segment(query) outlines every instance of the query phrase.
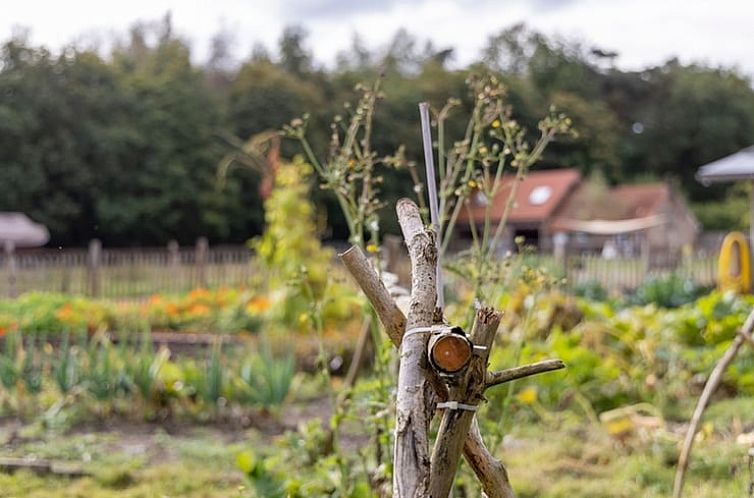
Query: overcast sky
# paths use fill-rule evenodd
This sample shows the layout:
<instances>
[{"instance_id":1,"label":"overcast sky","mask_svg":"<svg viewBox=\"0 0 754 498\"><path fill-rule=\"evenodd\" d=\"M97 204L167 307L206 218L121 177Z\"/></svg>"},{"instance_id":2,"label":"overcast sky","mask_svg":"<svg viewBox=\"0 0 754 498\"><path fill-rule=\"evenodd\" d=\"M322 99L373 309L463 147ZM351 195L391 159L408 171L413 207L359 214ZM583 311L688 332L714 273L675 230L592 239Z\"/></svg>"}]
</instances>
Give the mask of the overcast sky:
<instances>
[{"instance_id":1,"label":"overcast sky","mask_svg":"<svg viewBox=\"0 0 754 498\"><path fill-rule=\"evenodd\" d=\"M0 0L0 38L6 39L19 27L30 28L32 42L58 48L73 41L110 40L114 34L122 34L136 20L157 20L170 10L176 32L191 42L195 57L200 61L207 55L210 38L223 27L235 34L234 54L239 58L247 56L256 41L273 48L284 26L294 24L304 25L310 33L309 44L319 61L331 64L337 52L350 47L354 32L358 32L367 46L374 48L386 43L399 28L405 28L421 40L432 39L439 48L452 47L456 49L456 65L462 65L476 58L489 35L520 21L547 34L564 36L620 53L617 63L620 67L633 69L662 62L675 55L685 62L700 61L736 67L754 76L754 0L276 0L131 0L115 2L100 0Z\"/></svg>"}]
</instances>

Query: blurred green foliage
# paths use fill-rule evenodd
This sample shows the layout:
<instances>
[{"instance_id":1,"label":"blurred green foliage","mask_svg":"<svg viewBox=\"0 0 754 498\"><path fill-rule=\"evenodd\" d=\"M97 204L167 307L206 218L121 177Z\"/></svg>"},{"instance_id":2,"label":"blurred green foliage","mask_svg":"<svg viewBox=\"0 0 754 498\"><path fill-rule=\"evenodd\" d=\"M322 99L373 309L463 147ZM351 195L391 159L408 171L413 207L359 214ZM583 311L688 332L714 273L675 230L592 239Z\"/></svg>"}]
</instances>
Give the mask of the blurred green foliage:
<instances>
[{"instance_id":1,"label":"blurred green foliage","mask_svg":"<svg viewBox=\"0 0 754 498\"><path fill-rule=\"evenodd\" d=\"M663 276L651 276L626 298L629 303L639 305L654 304L660 307L669 308L677 307L694 301L701 296L709 291L709 288L699 285L691 279L675 273L673 273Z\"/></svg>"},{"instance_id":2,"label":"blurred green foliage","mask_svg":"<svg viewBox=\"0 0 754 498\"><path fill-rule=\"evenodd\" d=\"M458 70L447 67L454 51L425 46L402 30L387 47L369 51L357 42L339 55L336 67L326 70L311 58L303 29L286 28L277 51L256 48L249 58L234 65L219 42L206 64L193 62L188 44L174 34L168 18L162 22L137 25L108 52L69 46L56 54L17 35L0 45L0 182L4 187L0 210L23 210L50 228L54 244L82 244L96 236L109 245L163 244L172 238L187 243L204 234L214 241L240 242L261 231L264 223L258 173L235 169L222 191L215 187L215 165L233 146L234 140L279 127L306 111L311 115L312 147L322 157L328 148L328 117L343 111L340 103L355 100L354 84L371 81L382 73L385 99L375 114L372 147L379 156L390 154L404 143L407 160L421 159L416 102L428 99L437 109L451 96L464 95L457 117L446 124L448 136L461 136L474 102L463 84L470 73L491 69L505 85L517 120L535 134L537 121L552 103L572 118L579 135L552 143L542 159L542 167L576 167L585 172L600 171L610 181L626 181L637 177L674 175L694 202L723 201L729 186L702 187L692 178L698 166L749 145L754 132L754 92L748 79L735 70L673 61L639 71L620 71L598 51L574 42L551 39L520 25L513 26L490 38L479 62ZM725 210L705 207L702 218L711 229L738 226L746 206L727 202ZM412 193L407 171L387 171L382 188L384 202ZM325 192L314 193L326 212L334 237L347 238L347 228L333 198ZM283 156L290 156L297 148L293 142L283 142ZM394 231L393 218L385 215L385 229Z\"/></svg>"},{"instance_id":3,"label":"blurred green foliage","mask_svg":"<svg viewBox=\"0 0 754 498\"><path fill-rule=\"evenodd\" d=\"M163 345L157 351L149 335L141 337L141 345L125 338L115 345L103 333L87 338L86 334L69 335L54 346L41 336L12 333L0 345L0 414L18 415L22 418L40 418L43 423L59 425L85 420L90 416L106 413L150 420L161 419L175 415L195 419L211 418L226 410L242 407L270 410L278 409L288 399L296 373L293 354L275 354L264 344L258 351L250 347L234 351L222 348L220 341L203 357L171 356L171 351Z\"/></svg>"}]
</instances>

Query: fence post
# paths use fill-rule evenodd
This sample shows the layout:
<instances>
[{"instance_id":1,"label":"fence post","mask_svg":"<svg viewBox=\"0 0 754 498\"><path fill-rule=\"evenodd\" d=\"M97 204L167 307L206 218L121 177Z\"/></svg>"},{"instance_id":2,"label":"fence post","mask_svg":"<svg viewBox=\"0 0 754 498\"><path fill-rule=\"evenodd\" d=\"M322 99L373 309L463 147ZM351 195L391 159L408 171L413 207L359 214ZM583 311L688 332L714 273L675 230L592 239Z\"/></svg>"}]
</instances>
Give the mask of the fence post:
<instances>
[{"instance_id":1,"label":"fence post","mask_svg":"<svg viewBox=\"0 0 754 498\"><path fill-rule=\"evenodd\" d=\"M88 276L89 292L91 297L99 297L100 289L100 270L102 246L101 241L97 239L94 239L90 241L88 249Z\"/></svg>"},{"instance_id":2,"label":"fence post","mask_svg":"<svg viewBox=\"0 0 754 498\"><path fill-rule=\"evenodd\" d=\"M180 246L176 240L170 240L167 246L168 252L169 253L168 260L169 267L173 270L176 270L180 263L180 252L179 254Z\"/></svg>"},{"instance_id":3,"label":"fence post","mask_svg":"<svg viewBox=\"0 0 754 498\"><path fill-rule=\"evenodd\" d=\"M15 251L15 244L11 241L6 241L4 245L4 250L6 258L6 263L8 275L8 297L13 298L17 297L17 267Z\"/></svg>"},{"instance_id":4,"label":"fence post","mask_svg":"<svg viewBox=\"0 0 754 498\"><path fill-rule=\"evenodd\" d=\"M206 237L201 237L196 240L195 255L195 261L198 284L201 287L207 287L207 269L209 246L208 241Z\"/></svg>"},{"instance_id":5,"label":"fence post","mask_svg":"<svg viewBox=\"0 0 754 498\"><path fill-rule=\"evenodd\" d=\"M168 254L168 272L169 272L166 289L168 288L172 291L176 291L182 289L184 284L184 273L179 271L181 262L180 255L180 247L178 242L174 239L169 241L167 246Z\"/></svg>"}]
</instances>

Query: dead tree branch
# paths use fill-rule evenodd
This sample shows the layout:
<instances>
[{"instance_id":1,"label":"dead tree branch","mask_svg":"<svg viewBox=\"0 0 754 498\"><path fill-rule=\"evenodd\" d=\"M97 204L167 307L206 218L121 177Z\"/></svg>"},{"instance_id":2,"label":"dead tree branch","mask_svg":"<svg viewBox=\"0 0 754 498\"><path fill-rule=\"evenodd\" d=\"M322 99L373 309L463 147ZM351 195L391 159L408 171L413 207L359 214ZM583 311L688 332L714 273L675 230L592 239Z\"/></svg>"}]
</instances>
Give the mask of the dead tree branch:
<instances>
[{"instance_id":1,"label":"dead tree branch","mask_svg":"<svg viewBox=\"0 0 754 498\"><path fill-rule=\"evenodd\" d=\"M360 247L354 245L343 253L339 257L368 299L372 305L388 336L396 347L400 346L406 325L406 318L396 304L385 286L378 276L372 265Z\"/></svg>"},{"instance_id":2,"label":"dead tree branch","mask_svg":"<svg viewBox=\"0 0 754 498\"><path fill-rule=\"evenodd\" d=\"M433 449L431 461L430 488L430 497L447 497L451 489L465 441L476 412L469 409L460 410L449 408L444 411ZM484 348L479 354L472 356L460 379L454 379L450 392L452 400L462 405L477 406L484 398L484 391L486 387L487 362L490 349L503 314L486 307L477 311L475 322L470 337L473 344Z\"/></svg>"},{"instance_id":3,"label":"dead tree branch","mask_svg":"<svg viewBox=\"0 0 754 498\"><path fill-rule=\"evenodd\" d=\"M680 455L674 481L673 498L681 498L682 494L685 476L695 436L704 411L712 395L718 387L724 373L737 354L742 344L748 342L747 338L751 338L754 327L754 311L752 311L747 318L743 326L721 358L713 369L707 381L693 413Z\"/></svg>"},{"instance_id":4,"label":"dead tree branch","mask_svg":"<svg viewBox=\"0 0 754 498\"><path fill-rule=\"evenodd\" d=\"M394 303L392 298L363 252L359 247L354 246L339 256L344 264L373 306L390 339L396 347L400 347L405 328L406 318ZM514 498L515 494L510 485L504 465L489 452L484 443L474 417L463 447L464 457L481 482L485 494L490 498ZM449 396L447 387L440 382L432 382L439 400L448 402ZM428 370L428 374L435 373Z\"/></svg>"},{"instance_id":5,"label":"dead tree branch","mask_svg":"<svg viewBox=\"0 0 754 498\"><path fill-rule=\"evenodd\" d=\"M484 443L475 416L464 444L464 457L481 483L484 494L489 498L515 498L516 496L510 484L506 468L502 463L491 454Z\"/></svg>"},{"instance_id":6,"label":"dead tree branch","mask_svg":"<svg viewBox=\"0 0 754 498\"><path fill-rule=\"evenodd\" d=\"M410 334L401 351L401 365L399 377L396 425L396 441L394 465L394 497L436 496L434 491L428 495L430 486L444 489L452 484L461 449L467 461L481 482L485 495L490 498L515 498L504 465L491 454L484 444L473 412L466 412L460 423L448 421L444 425L443 438L453 444L435 446L434 462L444 461L442 465L449 472L438 472L443 477L430 479L430 465L428 435L428 425L431 418L430 408L434 398L444 401L461 399L461 392L451 392L433 369L427 368L426 350L428 334ZM408 320L397 306L362 250L355 246L341 254L340 258L369 300L393 344L401 348L404 331L433 324L436 254L432 234L423 226L416 207L411 201L401 200L396 208L412 262L412 295ZM490 374L486 372L487 352L482 358L474 358L475 363L480 359L481 372L470 365L466 368L476 372L473 383L479 386L481 398L484 389L500 383L565 367L559 360L550 360ZM474 340L478 346L488 341L490 346L499 322L496 311L475 323ZM477 334L477 327L485 323L485 331L492 333L490 338ZM439 463L433 469L441 468Z\"/></svg>"},{"instance_id":7,"label":"dead tree branch","mask_svg":"<svg viewBox=\"0 0 754 498\"><path fill-rule=\"evenodd\" d=\"M547 372L565 368L565 363L559 359L545 360L531 364L510 368L505 370L488 373L486 380L486 388L492 387L515 380Z\"/></svg>"},{"instance_id":8,"label":"dead tree branch","mask_svg":"<svg viewBox=\"0 0 754 498\"><path fill-rule=\"evenodd\" d=\"M431 415L429 407L432 392L427 377L426 349L428 334L424 333L406 334L401 345L396 406L393 490L393 498L423 498L428 496L429 476L429 454L428 432ZM412 267L412 279L411 300L406 325L406 331L429 327L432 321L436 298L436 277L437 249L433 232L424 228L417 205L407 199L400 199L396 207L399 223L408 248Z\"/></svg>"}]
</instances>

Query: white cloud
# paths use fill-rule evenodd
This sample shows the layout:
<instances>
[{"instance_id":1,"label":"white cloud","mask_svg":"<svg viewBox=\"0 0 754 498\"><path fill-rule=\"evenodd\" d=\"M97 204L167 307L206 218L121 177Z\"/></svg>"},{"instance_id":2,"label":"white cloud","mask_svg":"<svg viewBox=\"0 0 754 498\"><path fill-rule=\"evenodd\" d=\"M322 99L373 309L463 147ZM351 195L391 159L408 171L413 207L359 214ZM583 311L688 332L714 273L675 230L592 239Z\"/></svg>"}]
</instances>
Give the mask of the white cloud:
<instances>
[{"instance_id":1,"label":"white cloud","mask_svg":"<svg viewBox=\"0 0 754 498\"><path fill-rule=\"evenodd\" d=\"M578 38L584 42L620 52L618 63L621 67L636 68L661 62L678 55L683 61L702 60L716 64L737 65L749 74L754 74L754 56L751 23L754 18L754 2L746 0L569 0L377 0L352 1L347 8L337 0L280 0L276 3L259 0L131 0L127 2L106 2L89 0L45 1L23 1L1 0L0 38L7 38L15 25L31 27L33 42L58 47L82 37L108 39L115 33L122 34L136 19L157 20L170 11L177 32L191 41L198 59L203 59L211 36L223 25L236 33L237 57L245 57L257 40L274 47L285 24L302 24L310 31L310 43L318 59L332 64L337 52L349 47L355 31L369 47L384 45L401 26L421 39L432 39L439 47L456 47L456 60L463 64L475 58L489 35L516 22L523 22L546 33Z\"/></svg>"}]
</instances>

